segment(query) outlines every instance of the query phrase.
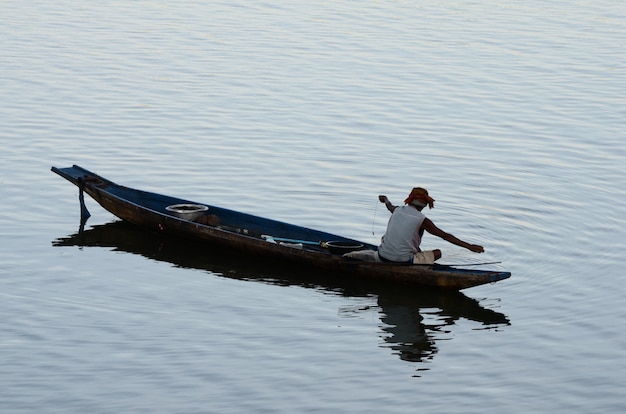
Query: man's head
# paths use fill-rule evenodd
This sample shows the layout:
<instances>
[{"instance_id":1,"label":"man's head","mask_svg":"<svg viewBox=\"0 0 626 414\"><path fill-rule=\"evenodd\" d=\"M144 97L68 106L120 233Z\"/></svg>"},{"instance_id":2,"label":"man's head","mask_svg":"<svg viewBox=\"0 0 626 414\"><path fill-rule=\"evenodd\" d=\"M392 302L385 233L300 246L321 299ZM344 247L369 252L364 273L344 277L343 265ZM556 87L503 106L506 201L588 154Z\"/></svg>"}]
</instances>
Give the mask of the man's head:
<instances>
[{"instance_id":1,"label":"man's head","mask_svg":"<svg viewBox=\"0 0 626 414\"><path fill-rule=\"evenodd\" d=\"M435 200L431 197L429 195L427 190L421 187L417 187L412 189L411 193L409 195L405 200L404 203L413 205L421 209L428 205L430 209L434 208L434 204Z\"/></svg>"}]
</instances>

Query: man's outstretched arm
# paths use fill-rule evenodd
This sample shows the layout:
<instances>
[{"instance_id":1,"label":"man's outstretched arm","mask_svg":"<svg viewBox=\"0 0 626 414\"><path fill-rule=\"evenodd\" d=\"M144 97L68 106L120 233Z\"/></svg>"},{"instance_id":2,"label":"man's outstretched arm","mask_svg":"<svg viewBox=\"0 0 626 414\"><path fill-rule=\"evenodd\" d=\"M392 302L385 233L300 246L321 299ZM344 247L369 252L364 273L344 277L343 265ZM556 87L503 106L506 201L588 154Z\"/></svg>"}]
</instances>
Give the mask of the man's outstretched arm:
<instances>
[{"instance_id":1,"label":"man's outstretched arm","mask_svg":"<svg viewBox=\"0 0 626 414\"><path fill-rule=\"evenodd\" d=\"M436 236L441 238L451 243L477 253L483 253L484 249L482 245L471 244L464 241L458 238L453 235L442 230L435 225L430 219L426 218L423 223L422 227L429 233Z\"/></svg>"}]
</instances>

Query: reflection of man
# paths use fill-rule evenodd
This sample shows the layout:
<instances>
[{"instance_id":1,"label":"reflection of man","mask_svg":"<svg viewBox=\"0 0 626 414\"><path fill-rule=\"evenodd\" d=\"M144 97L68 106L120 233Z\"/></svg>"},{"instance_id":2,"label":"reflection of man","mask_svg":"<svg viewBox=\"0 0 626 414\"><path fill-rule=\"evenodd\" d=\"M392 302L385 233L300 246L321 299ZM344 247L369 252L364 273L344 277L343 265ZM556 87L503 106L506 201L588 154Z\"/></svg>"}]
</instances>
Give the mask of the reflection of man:
<instances>
[{"instance_id":1,"label":"reflection of man","mask_svg":"<svg viewBox=\"0 0 626 414\"><path fill-rule=\"evenodd\" d=\"M504 314L482 307L477 300L468 298L460 292L441 292L425 291L393 290L378 294L377 302L380 312L381 328L385 345L380 345L392 349L403 360L411 362L423 362L433 359L438 352L436 341L441 339L449 330L445 327L453 325L460 318L478 322L483 325L489 326L510 325L509 320ZM425 322L420 310L426 313L431 320Z\"/></svg>"},{"instance_id":2,"label":"reflection of man","mask_svg":"<svg viewBox=\"0 0 626 414\"><path fill-rule=\"evenodd\" d=\"M434 340L427 335L425 326L422 323L423 318L419 312L419 308L415 306L391 305L384 305L379 301L382 311L381 321L386 325L382 327L383 332L390 334L384 338L385 342L390 344L390 348L397 352L402 360L413 362L422 362L423 359L432 359L434 355L438 351L434 344Z\"/></svg>"}]
</instances>

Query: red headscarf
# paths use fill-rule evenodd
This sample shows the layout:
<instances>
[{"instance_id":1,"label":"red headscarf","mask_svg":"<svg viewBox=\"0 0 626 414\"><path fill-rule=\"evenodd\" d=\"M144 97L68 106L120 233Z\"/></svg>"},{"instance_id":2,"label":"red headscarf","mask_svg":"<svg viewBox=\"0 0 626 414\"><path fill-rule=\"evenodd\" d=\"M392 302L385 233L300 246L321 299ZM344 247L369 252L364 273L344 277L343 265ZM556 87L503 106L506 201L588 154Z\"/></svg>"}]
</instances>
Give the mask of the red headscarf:
<instances>
[{"instance_id":1,"label":"red headscarf","mask_svg":"<svg viewBox=\"0 0 626 414\"><path fill-rule=\"evenodd\" d=\"M404 202L406 204L417 204L421 207L428 205L430 209L434 208L434 204L435 200L429 196L428 192L425 188L417 187L413 188L411 192Z\"/></svg>"}]
</instances>

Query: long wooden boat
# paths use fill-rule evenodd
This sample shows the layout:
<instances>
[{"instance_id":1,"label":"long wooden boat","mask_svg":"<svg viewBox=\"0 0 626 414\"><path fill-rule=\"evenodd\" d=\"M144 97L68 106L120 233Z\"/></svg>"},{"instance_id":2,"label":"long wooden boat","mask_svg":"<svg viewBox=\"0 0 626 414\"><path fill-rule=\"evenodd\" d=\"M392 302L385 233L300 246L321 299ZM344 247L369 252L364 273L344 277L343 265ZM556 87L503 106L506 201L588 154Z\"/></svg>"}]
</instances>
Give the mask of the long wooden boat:
<instances>
[{"instance_id":1,"label":"long wooden boat","mask_svg":"<svg viewBox=\"0 0 626 414\"><path fill-rule=\"evenodd\" d=\"M166 234L215 245L256 257L299 265L307 269L315 268L329 272L339 278L346 277L365 278L386 283L417 285L457 290L494 282L509 278L512 274L502 271L469 269L437 264L431 266L365 262L342 258L343 250L353 248L376 249L376 246L334 234L188 200L135 189L119 185L79 166L75 165L67 168L52 167L52 171L79 187L82 210L86 212L83 201L83 192L88 194L107 211L129 223Z\"/></svg>"}]
</instances>

